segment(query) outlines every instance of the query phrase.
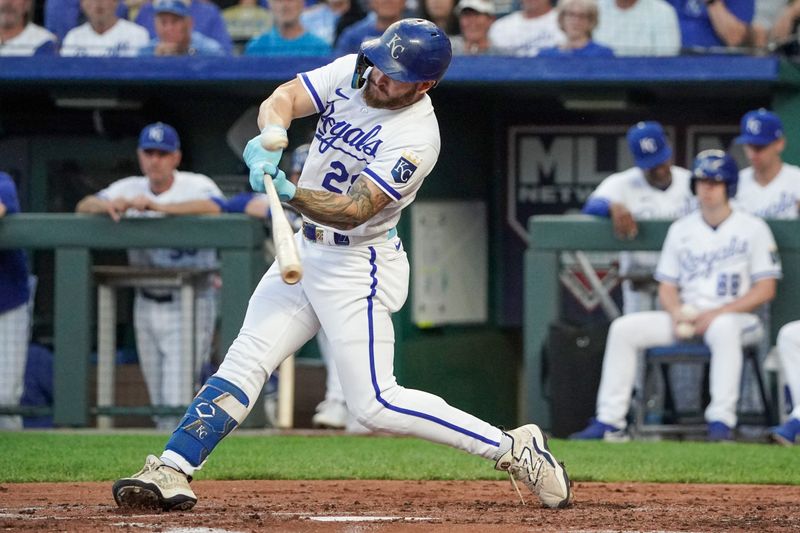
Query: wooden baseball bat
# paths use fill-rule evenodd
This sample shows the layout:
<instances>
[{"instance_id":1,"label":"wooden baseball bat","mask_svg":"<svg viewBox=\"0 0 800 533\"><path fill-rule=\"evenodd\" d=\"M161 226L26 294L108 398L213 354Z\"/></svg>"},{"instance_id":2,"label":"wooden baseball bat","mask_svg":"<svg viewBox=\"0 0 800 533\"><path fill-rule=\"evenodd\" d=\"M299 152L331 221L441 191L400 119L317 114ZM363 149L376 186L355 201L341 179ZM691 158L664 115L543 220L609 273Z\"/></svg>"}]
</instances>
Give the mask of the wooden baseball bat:
<instances>
[{"instance_id":1,"label":"wooden baseball bat","mask_svg":"<svg viewBox=\"0 0 800 533\"><path fill-rule=\"evenodd\" d=\"M294 232L286 217L276 190L270 175L265 174L264 179L265 187L269 200L273 244L275 248L275 255L279 265L282 279L286 284L296 284L302 277L302 267L293 236Z\"/></svg>"}]
</instances>

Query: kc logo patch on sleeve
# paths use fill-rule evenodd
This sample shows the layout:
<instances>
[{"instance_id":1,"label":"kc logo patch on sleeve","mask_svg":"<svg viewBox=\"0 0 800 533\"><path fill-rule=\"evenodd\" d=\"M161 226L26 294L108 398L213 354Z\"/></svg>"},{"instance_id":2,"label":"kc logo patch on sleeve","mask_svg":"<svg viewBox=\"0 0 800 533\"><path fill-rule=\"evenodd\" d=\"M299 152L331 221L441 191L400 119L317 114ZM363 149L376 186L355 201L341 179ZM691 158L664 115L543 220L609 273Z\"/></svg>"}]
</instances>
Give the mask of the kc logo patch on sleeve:
<instances>
[{"instance_id":1,"label":"kc logo patch on sleeve","mask_svg":"<svg viewBox=\"0 0 800 533\"><path fill-rule=\"evenodd\" d=\"M417 168L421 161L417 156L409 152L404 152L392 168L391 173L393 178L396 183L407 183L417 169Z\"/></svg>"}]
</instances>

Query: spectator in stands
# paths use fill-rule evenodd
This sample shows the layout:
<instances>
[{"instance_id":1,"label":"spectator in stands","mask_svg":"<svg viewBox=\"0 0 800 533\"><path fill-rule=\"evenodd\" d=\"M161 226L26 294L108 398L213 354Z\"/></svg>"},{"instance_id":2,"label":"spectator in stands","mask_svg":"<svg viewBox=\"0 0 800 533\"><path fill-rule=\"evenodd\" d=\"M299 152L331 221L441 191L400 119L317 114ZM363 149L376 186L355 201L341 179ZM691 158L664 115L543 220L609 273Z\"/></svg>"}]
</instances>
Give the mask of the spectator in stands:
<instances>
[{"instance_id":1,"label":"spectator in stands","mask_svg":"<svg viewBox=\"0 0 800 533\"><path fill-rule=\"evenodd\" d=\"M771 31L771 39L778 44L785 44L791 42L797 43L797 33L798 19L800 19L800 2L794 1L787 5L783 4L782 9L777 18Z\"/></svg>"},{"instance_id":2,"label":"spectator in stands","mask_svg":"<svg viewBox=\"0 0 800 533\"><path fill-rule=\"evenodd\" d=\"M673 6L677 12L681 33L681 42L684 50L708 51L715 48L735 47L744 45L749 33L749 26L753 19L754 13L754 0L686 0L668 0Z\"/></svg>"},{"instance_id":3,"label":"spectator in stands","mask_svg":"<svg viewBox=\"0 0 800 533\"><path fill-rule=\"evenodd\" d=\"M658 219L675 219L688 213L695 207L689 185L690 173L687 169L673 165L672 149L661 124L655 121L638 122L628 130L627 137L628 145L636 166L609 176L593 191L583 208L583 213L598 216L611 218L615 235L621 239L634 239L638 233L637 220ZM626 313L652 310L652 292L646 290L658 261L658 252L623 252L620 257L620 271L623 278L627 278L623 283L623 306Z\"/></svg>"},{"instance_id":4,"label":"spectator in stands","mask_svg":"<svg viewBox=\"0 0 800 533\"><path fill-rule=\"evenodd\" d=\"M402 19L406 5L406 0L370 0L372 13L360 21L353 24L343 31L336 43L334 51L335 55L340 56L358 52L363 41L379 37L390 25Z\"/></svg>"},{"instance_id":5,"label":"spectator in stands","mask_svg":"<svg viewBox=\"0 0 800 533\"><path fill-rule=\"evenodd\" d=\"M494 3L490 0L461 0L455 8L458 15L461 34L451 37L452 50L454 55L475 55L493 53L493 48L489 36L489 30L495 19L495 10Z\"/></svg>"},{"instance_id":6,"label":"spectator in stands","mask_svg":"<svg viewBox=\"0 0 800 533\"><path fill-rule=\"evenodd\" d=\"M226 203L216 184L205 175L177 170L182 158L180 141L175 128L160 122L145 126L140 135L137 155L143 176L133 176L116 181L94 195L85 196L76 206L78 213L108 214L115 222L126 216L219 214ZM195 339L182 339L179 325L182 321L180 289L137 289L134 305L134 325L138 355L152 404L158 406L180 406L191 400L182 393L198 379L196 373L189 375L180 372L185 343L194 341L196 353L195 368L199 369L210 357L216 313L216 289L213 276L209 275L196 287L195 308ZM215 249L134 249L127 252L130 266L152 269L211 269L219 267ZM154 420L160 429L171 428L177 423L176 417L160 416Z\"/></svg>"},{"instance_id":7,"label":"spectator in stands","mask_svg":"<svg viewBox=\"0 0 800 533\"><path fill-rule=\"evenodd\" d=\"M597 25L598 17L598 9L596 0L561 0L558 6L558 20L559 26L566 36L566 41L557 47L545 48L541 50L540 56L552 56L613 57L614 53L609 47L598 44L592 40L592 32Z\"/></svg>"},{"instance_id":8,"label":"spectator in stands","mask_svg":"<svg viewBox=\"0 0 800 533\"><path fill-rule=\"evenodd\" d=\"M337 26L342 17L350 10L353 3L349 0L327 0L318 3L305 9L300 18L301 24L311 33L321 38L332 47L337 36ZM362 9L361 14L361 19L365 15ZM354 2L361 8L358 0Z\"/></svg>"},{"instance_id":9,"label":"spectator in stands","mask_svg":"<svg viewBox=\"0 0 800 533\"><path fill-rule=\"evenodd\" d=\"M628 314L614 320L609 331L597 399L596 416L585 429L569 437L573 439L601 439L616 440L622 438L635 382L638 353L649 347L671 344L686 336L677 325L685 319L682 305L689 304L700 312L691 322L693 334L703 339L711 351L709 382L711 401L705 411L709 441L731 441L737 420L736 407L739 395L743 362L742 346L758 342L764 336L763 325L755 312L760 306L774 299L777 279L781 278L781 266L773 236L766 223L754 216L732 208L728 200L735 195L739 171L732 157L719 150L707 150L698 154L693 166L691 189L697 196L698 210L682 217L671 225L663 245L656 273L659 283L659 299L663 310Z\"/></svg>"},{"instance_id":10,"label":"spectator in stands","mask_svg":"<svg viewBox=\"0 0 800 533\"><path fill-rule=\"evenodd\" d=\"M242 45L254 37L270 30L273 24L273 17L270 10L258 4L256 0L239 0L238 4L222 10L222 16L225 22L227 30L234 43Z\"/></svg>"},{"instance_id":11,"label":"spectator in stands","mask_svg":"<svg viewBox=\"0 0 800 533\"><path fill-rule=\"evenodd\" d=\"M57 54L57 40L56 36L44 28L28 21L32 15L32 0L0 0L0 56L51 56Z\"/></svg>"},{"instance_id":12,"label":"spectator in stands","mask_svg":"<svg viewBox=\"0 0 800 533\"><path fill-rule=\"evenodd\" d=\"M449 36L457 35L460 31L458 18L455 12L455 0L421 0L419 7L419 17L433 22Z\"/></svg>"},{"instance_id":13,"label":"spectator in stands","mask_svg":"<svg viewBox=\"0 0 800 533\"><path fill-rule=\"evenodd\" d=\"M86 23L69 31L65 38L60 52L62 56L125 56L129 57L138 55L138 51L149 42L149 34L144 28L132 22L118 18L116 12L120 0L81 0L81 8L87 19Z\"/></svg>"},{"instance_id":14,"label":"spectator in stands","mask_svg":"<svg viewBox=\"0 0 800 533\"><path fill-rule=\"evenodd\" d=\"M747 112L741 119L741 133L734 142L744 145L744 151L751 165L740 172L736 206L740 209L766 219L797 219L800 199L800 167L783 162L782 155L786 145L783 124L777 115L762 108Z\"/></svg>"},{"instance_id":15,"label":"spectator in stands","mask_svg":"<svg viewBox=\"0 0 800 533\"><path fill-rule=\"evenodd\" d=\"M490 40L501 53L520 56L536 56L541 49L561 45L566 38L558 26L557 14L549 0L521 0L522 9L500 18L491 27L489 33Z\"/></svg>"},{"instance_id":16,"label":"spectator in stands","mask_svg":"<svg viewBox=\"0 0 800 533\"><path fill-rule=\"evenodd\" d=\"M667 56L676 55L680 52L681 38L677 14L674 8L664 0L598 0L599 16L598 25L593 34L594 39L599 43L610 47L617 56Z\"/></svg>"},{"instance_id":17,"label":"spectator in stands","mask_svg":"<svg viewBox=\"0 0 800 533\"><path fill-rule=\"evenodd\" d=\"M198 32L193 30L193 20L187 3L182 0L155 0L154 7L156 13L155 22L157 37L144 47L140 49L139 56L172 56L187 55L210 56L223 56L227 54L218 42Z\"/></svg>"},{"instance_id":18,"label":"spectator in stands","mask_svg":"<svg viewBox=\"0 0 800 533\"><path fill-rule=\"evenodd\" d=\"M367 16L367 12L363 6L361 0L350 0L349 5L350 7L340 16L336 26L334 40L333 42L334 46L345 29L362 20Z\"/></svg>"},{"instance_id":19,"label":"spectator in stands","mask_svg":"<svg viewBox=\"0 0 800 533\"><path fill-rule=\"evenodd\" d=\"M18 407L23 390L26 358L29 336L29 293L27 260L24 251L17 249L0 249L0 406L9 407ZM0 222L4 217L14 215L20 211L16 186L12 178L4 172L0 172ZM0 430L18 429L22 428L22 418L18 416L0 416Z\"/></svg>"},{"instance_id":20,"label":"spectator in stands","mask_svg":"<svg viewBox=\"0 0 800 533\"><path fill-rule=\"evenodd\" d=\"M749 43L754 47L761 49L767 49L771 42L775 42L772 36L776 23L787 5L786 0L755 0L755 12L752 24L750 28L750 36Z\"/></svg>"},{"instance_id":21,"label":"spectator in stands","mask_svg":"<svg viewBox=\"0 0 800 533\"><path fill-rule=\"evenodd\" d=\"M317 56L326 55L331 52L330 46L321 38L307 31L300 22L300 16L304 8L304 0L272 0L271 5L275 23L271 31L253 39L246 45L244 54L250 56L284 56L288 55L309 56Z\"/></svg>"},{"instance_id":22,"label":"spectator in stands","mask_svg":"<svg viewBox=\"0 0 800 533\"><path fill-rule=\"evenodd\" d=\"M233 49L232 41L219 8L208 0L184 0L189 6L189 12L192 18L195 31L215 41L222 46L226 54L231 54ZM152 38L158 36L155 21L157 11L154 7L160 2L154 1L143 4L134 21L148 30Z\"/></svg>"}]
</instances>

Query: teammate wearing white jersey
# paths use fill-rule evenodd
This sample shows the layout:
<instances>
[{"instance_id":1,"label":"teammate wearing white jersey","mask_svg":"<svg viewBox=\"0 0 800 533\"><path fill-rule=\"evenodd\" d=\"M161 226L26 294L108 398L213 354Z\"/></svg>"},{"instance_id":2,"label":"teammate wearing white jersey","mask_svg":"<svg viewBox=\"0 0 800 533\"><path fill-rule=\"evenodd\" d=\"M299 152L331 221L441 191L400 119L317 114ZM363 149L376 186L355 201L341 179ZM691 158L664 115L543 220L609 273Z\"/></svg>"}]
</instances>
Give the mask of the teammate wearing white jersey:
<instances>
[{"instance_id":1,"label":"teammate wearing white jersey","mask_svg":"<svg viewBox=\"0 0 800 533\"><path fill-rule=\"evenodd\" d=\"M131 217L203 214L219 214L226 201L215 183L205 175L176 170L182 157L178 133L170 126L161 122L147 125L140 134L138 157L143 176L130 177L118 180L96 194L87 196L75 208L80 213L108 214L117 222L123 216ZM134 307L134 321L137 351L152 404L158 406L180 406L191 400L181 394L193 385L199 374L199 369L210 357L212 337L216 318L216 289L213 276L208 275L204 284L196 288L195 315L196 358L194 372L190 375L180 372L183 347L194 340L181 338L181 306L179 289L137 289ZM129 265L146 268L185 268L210 269L219 267L215 249L129 249ZM177 417L157 416L156 422L158 429L173 429Z\"/></svg>"},{"instance_id":2,"label":"teammate wearing white jersey","mask_svg":"<svg viewBox=\"0 0 800 533\"><path fill-rule=\"evenodd\" d=\"M653 121L635 123L627 132L627 141L637 166L609 176L603 180L590 196L583 208L583 213L611 218L615 233L620 239L633 238L638 234L637 220L665 219L676 219L693 210L696 204L689 188L690 171L672 164L672 149L660 123ZM624 252L619 255L621 276L650 275L658 262L658 252ZM623 284L624 313L652 310L650 292L638 290L631 279L626 279Z\"/></svg>"},{"instance_id":3,"label":"teammate wearing white jersey","mask_svg":"<svg viewBox=\"0 0 800 533\"><path fill-rule=\"evenodd\" d=\"M794 219L798 217L798 204L800 200L800 167L783 162L781 156L786 144L782 123L779 117L773 113L762 108L746 113L741 120L741 133L736 142L744 145L744 151L752 165L740 172L738 190L736 200L736 207L766 219Z\"/></svg>"},{"instance_id":4,"label":"teammate wearing white jersey","mask_svg":"<svg viewBox=\"0 0 800 533\"><path fill-rule=\"evenodd\" d=\"M145 28L127 20L117 17L116 12L120 0L81 0L81 9L87 18L87 22L69 31L65 36L60 53L63 56L79 56L84 57L101 56L134 57L138 54L138 50L148 44L150 40L149 33Z\"/></svg>"},{"instance_id":5,"label":"teammate wearing white jersey","mask_svg":"<svg viewBox=\"0 0 800 533\"><path fill-rule=\"evenodd\" d=\"M711 401L705 412L709 441L732 441L743 364L742 345L756 342L763 334L763 326L753 311L774 297L777 278L782 274L774 239L768 225L761 218L730 208L729 199L735 195L739 169L731 156L719 150L707 150L699 154L694 163L690 189L697 195L699 210L682 217L671 225L664 243L655 277L660 281L659 296L663 310L624 315L612 323L605 352L595 418L586 429L570 436L574 439L613 439L622 437L634 384L638 352L653 346L670 344L677 340L676 327L681 318L681 305L690 304L700 311L693 324L696 333L711 349L710 376Z\"/></svg>"},{"instance_id":6,"label":"teammate wearing white jersey","mask_svg":"<svg viewBox=\"0 0 800 533\"><path fill-rule=\"evenodd\" d=\"M800 199L800 167L783 162L781 155L786 144L782 122L776 114L762 108L747 112L741 119L741 133L736 142L743 145L751 166L741 171L739 189L737 195L737 207L766 219L798 219L798 203ZM786 423L771 429L771 437L777 442L787 445L794 444L800 431L800 320L784 325L779 332L777 342L779 355L795 407Z\"/></svg>"},{"instance_id":7,"label":"teammate wearing white jersey","mask_svg":"<svg viewBox=\"0 0 800 533\"><path fill-rule=\"evenodd\" d=\"M409 263L395 228L402 208L410 204L438 158L440 144L438 124L427 92L443 77L452 56L449 38L430 21L405 18L389 26L380 38L364 42L358 55L347 55L282 85L261 105L258 123L263 133L249 142L244 154L254 189L264 191L265 173L272 177L279 196L304 214L304 228L295 236L303 264L303 280L295 285L283 284L276 264L269 269L251 298L242 329L217 372L197 396L160 458L149 456L141 472L115 482L112 492L119 506L190 509L197 500L186 479L201 466L218 442L246 417L265 381L283 360L322 329L327 335L348 405L359 422L372 429L416 436L449 445L494 461L496 467L524 483L548 507L565 507L572 497L566 472L548 450L546 436L533 423L507 432L451 406L435 395L399 386L393 374L394 336L391 314L403 305L408 291ZM284 138L293 119L320 113L310 152L297 187L277 167L282 152L262 149L261 139Z\"/></svg>"},{"instance_id":8,"label":"teammate wearing white jersey","mask_svg":"<svg viewBox=\"0 0 800 533\"><path fill-rule=\"evenodd\" d=\"M0 0L0 57L9 56L51 56L57 54L57 37L46 29L28 21L32 18L33 0Z\"/></svg>"}]
</instances>

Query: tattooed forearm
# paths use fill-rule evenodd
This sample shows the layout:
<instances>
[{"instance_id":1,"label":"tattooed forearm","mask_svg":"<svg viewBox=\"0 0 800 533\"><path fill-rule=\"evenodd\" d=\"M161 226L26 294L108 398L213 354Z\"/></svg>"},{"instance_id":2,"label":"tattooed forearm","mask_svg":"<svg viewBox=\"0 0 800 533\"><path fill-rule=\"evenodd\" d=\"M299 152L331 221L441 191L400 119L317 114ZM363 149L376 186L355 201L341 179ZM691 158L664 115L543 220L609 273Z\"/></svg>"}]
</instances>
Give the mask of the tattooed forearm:
<instances>
[{"instance_id":1,"label":"tattooed forearm","mask_svg":"<svg viewBox=\"0 0 800 533\"><path fill-rule=\"evenodd\" d=\"M338 229L347 230L357 227L373 216L389 203L389 197L379 190L372 190L364 179L358 178L347 195L333 193L326 191L314 191L306 189L298 188L291 204L301 212L318 222Z\"/></svg>"}]
</instances>

